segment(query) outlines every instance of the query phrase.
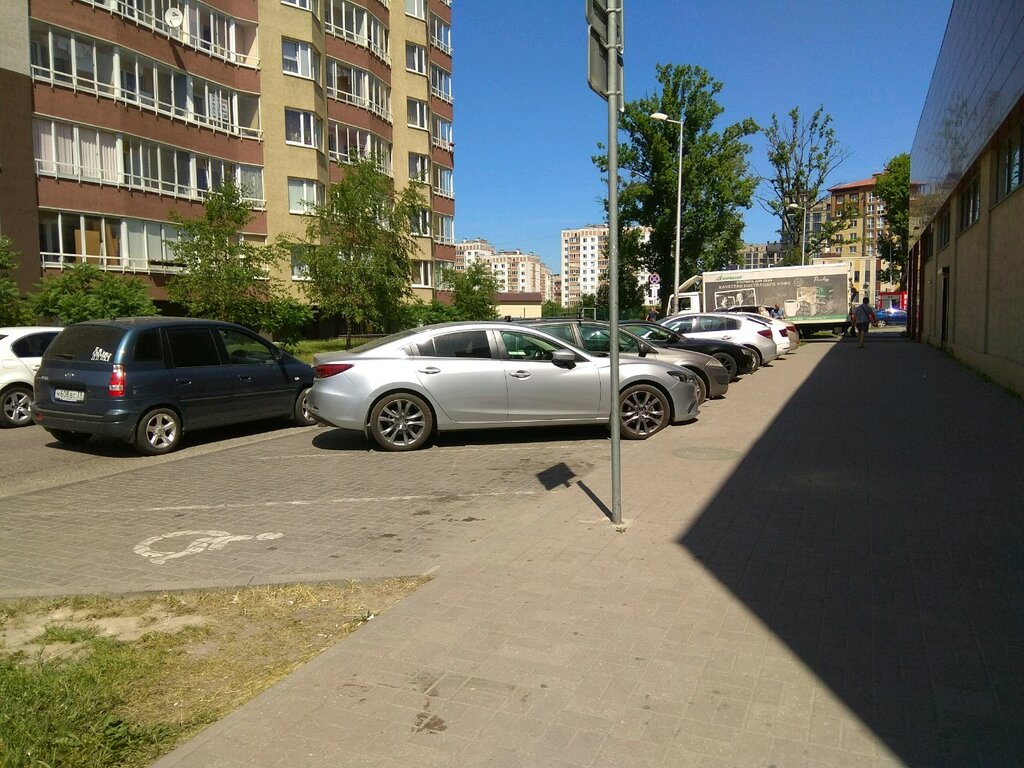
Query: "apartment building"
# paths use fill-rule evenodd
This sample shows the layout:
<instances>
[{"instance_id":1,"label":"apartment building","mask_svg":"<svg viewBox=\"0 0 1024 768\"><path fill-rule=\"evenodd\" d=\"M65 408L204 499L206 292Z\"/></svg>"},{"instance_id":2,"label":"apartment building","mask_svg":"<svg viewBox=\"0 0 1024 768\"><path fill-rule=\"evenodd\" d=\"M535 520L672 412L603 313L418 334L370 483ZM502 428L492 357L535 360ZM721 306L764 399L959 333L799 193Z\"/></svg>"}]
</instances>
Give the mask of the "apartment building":
<instances>
[{"instance_id":1,"label":"apartment building","mask_svg":"<svg viewBox=\"0 0 1024 768\"><path fill-rule=\"evenodd\" d=\"M879 173L870 178L843 184L829 188L831 210L838 216L844 211L852 211L852 217L845 228L839 231L830 240L823 258L845 261L851 263L851 279L861 298L867 297L874 304L880 291L893 289L889 283L882 285L878 278L878 273L882 266L879 256L878 239L887 235L888 229L884 216L885 206L881 199L875 196L874 189Z\"/></svg>"},{"instance_id":2,"label":"apartment building","mask_svg":"<svg viewBox=\"0 0 1024 768\"><path fill-rule=\"evenodd\" d=\"M738 254L737 269L757 269L773 267L779 265L783 258L782 242L770 242L768 243L745 243Z\"/></svg>"},{"instance_id":3,"label":"apartment building","mask_svg":"<svg viewBox=\"0 0 1024 768\"><path fill-rule=\"evenodd\" d=\"M0 229L23 255L16 279L25 292L43 276L80 262L145 278L157 300L165 298L165 281L176 269L167 244L178 236L167 211L197 217L206 194L229 178L239 185L256 212L244 235L258 244L304 233L308 205L322 200L328 185L342 177L345 164L372 156L397 185L419 184L426 205L414 223L418 248L411 277L414 293L427 300L435 295L438 264L454 262L454 160L451 23L449 0L33 0L6 0L0 13L0 79L7 106L0 117L5 139L0 150ZM296 285L303 279L301 263L279 265L279 276Z\"/></svg>"},{"instance_id":4,"label":"apartment building","mask_svg":"<svg viewBox=\"0 0 1024 768\"><path fill-rule=\"evenodd\" d=\"M499 251L485 239L462 240L455 245L455 269L461 271L473 263L481 263L487 266L498 283L498 290L502 293L539 293L542 297L542 301L552 301L554 296L554 285L550 269L544 264L539 256L531 253L524 253L519 250Z\"/></svg>"},{"instance_id":5,"label":"apartment building","mask_svg":"<svg viewBox=\"0 0 1024 768\"><path fill-rule=\"evenodd\" d=\"M565 229L561 231L560 272L562 279L562 302L565 307L578 305L582 296L596 294L603 275L608 271L608 225L591 225L575 229Z\"/></svg>"}]
</instances>

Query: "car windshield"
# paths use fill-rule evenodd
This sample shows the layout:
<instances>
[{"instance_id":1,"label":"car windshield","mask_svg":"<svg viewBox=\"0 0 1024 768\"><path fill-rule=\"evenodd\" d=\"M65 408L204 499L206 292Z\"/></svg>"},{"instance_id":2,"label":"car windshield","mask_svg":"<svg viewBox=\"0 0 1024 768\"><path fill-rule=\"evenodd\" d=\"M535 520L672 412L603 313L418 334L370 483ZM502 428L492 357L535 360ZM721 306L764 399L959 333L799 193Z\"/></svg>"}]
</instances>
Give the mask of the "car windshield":
<instances>
[{"instance_id":1,"label":"car windshield","mask_svg":"<svg viewBox=\"0 0 1024 768\"><path fill-rule=\"evenodd\" d=\"M649 325L639 325L627 324L623 327L630 332L642 338L657 341L669 341L679 336L665 327Z\"/></svg>"}]
</instances>

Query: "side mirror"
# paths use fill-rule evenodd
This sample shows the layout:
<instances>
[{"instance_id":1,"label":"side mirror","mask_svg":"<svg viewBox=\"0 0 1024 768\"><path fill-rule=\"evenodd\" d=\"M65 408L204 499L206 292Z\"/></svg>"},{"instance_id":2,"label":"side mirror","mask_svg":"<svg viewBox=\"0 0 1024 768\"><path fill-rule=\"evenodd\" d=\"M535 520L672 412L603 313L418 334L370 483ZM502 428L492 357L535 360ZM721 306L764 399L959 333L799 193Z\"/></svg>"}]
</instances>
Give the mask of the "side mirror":
<instances>
[{"instance_id":1,"label":"side mirror","mask_svg":"<svg viewBox=\"0 0 1024 768\"><path fill-rule=\"evenodd\" d=\"M576 355L573 351L566 349L559 349L552 352L552 360L553 364L559 367L571 368L575 366L576 359Z\"/></svg>"}]
</instances>

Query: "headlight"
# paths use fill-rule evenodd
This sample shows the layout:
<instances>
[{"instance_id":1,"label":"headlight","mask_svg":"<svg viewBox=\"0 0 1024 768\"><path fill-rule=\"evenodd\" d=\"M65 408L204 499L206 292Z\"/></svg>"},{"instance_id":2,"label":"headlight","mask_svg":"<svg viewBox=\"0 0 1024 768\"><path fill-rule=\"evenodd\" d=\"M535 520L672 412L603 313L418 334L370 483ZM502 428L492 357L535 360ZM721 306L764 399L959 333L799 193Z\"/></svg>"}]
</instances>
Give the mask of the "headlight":
<instances>
[{"instance_id":1,"label":"headlight","mask_svg":"<svg viewBox=\"0 0 1024 768\"><path fill-rule=\"evenodd\" d=\"M687 369L683 368L669 370L670 375L684 382L694 383L697 379L696 375Z\"/></svg>"}]
</instances>

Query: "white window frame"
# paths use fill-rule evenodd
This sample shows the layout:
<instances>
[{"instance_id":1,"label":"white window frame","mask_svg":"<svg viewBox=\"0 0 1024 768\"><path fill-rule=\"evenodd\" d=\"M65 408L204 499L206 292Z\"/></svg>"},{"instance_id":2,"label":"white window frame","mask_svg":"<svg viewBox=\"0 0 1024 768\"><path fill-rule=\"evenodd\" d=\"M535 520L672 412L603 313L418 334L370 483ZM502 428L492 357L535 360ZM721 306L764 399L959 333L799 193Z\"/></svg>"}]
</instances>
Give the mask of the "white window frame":
<instances>
[{"instance_id":1,"label":"white window frame","mask_svg":"<svg viewBox=\"0 0 1024 768\"><path fill-rule=\"evenodd\" d=\"M311 215L314 208L323 202L323 185L313 179L289 177L288 182L289 214Z\"/></svg>"},{"instance_id":2,"label":"white window frame","mask_svg":"<svg viewBox=\"0 0 1024 768\"><path fill-rule=\"evenodd\" d=\"M410 127L425 130L429 130L430 118L430 112L428 103L419 99L407 98L407 125Z\"/></svg>"},{"instance_id":3,"label":"white window frame","mask_svg":"<svg viewBox=\"0 0 1024 768\"><path fill-rule=\"evenodd\" d=\"M436 64L432 64L430 68L431 94L448 103L453 103L452 82L452 75L446 70Z\"/></svg>"},{"instance_id":4,"label":"white window frame","mask_svg":"<svg viewBox=\"0 0 1024 768\"><path fill-rule=\"evenodd\" d=\"M410 152L408 156L408 161L409 181L429 184L431 177L431 165L429 156L416 153Z\"/></svg>"},{"instance_id":5,"label":"white window frame","mask_svg":"<svg viewBox=\"0 0 1024 768\"><path fill-rule=\"evenodd\" d=\"M282 56L282 70L284 74L319 82L320 66L320 54L310 43L283 38L281 42Z\"/></svg>"},{"instance_id":6,"label":"white window frame","mask_svg":"<svg viewBox=\"0 0 1024 768\"><path fill-rule=\"evenodd\" d=\"M427 51L425 47L412 42L406 42L406 70L417 74L426 75L427 71Z\"/></svg>"},{"instance_id":7,"label":"white window frame","mask_svg":"<svg viewBox=\"0 0 1024 768\"><path fill-rule=\"evenodd\" d=\"M314 7L313 7L315 0L281 0L281 4L290 6L307 11L314 12Z\"/></svg>"},{"instance_id":8,"label":"white window frame","mask_svg":"<svg viewBox=\"0 0 1024 768\"><path fill-rule=\"evenodd\" d=\"M426 4L425 0L405 0L405 11L406 15L423 20L426 20Z\"/></svg>"},{"instance_id":9,"label":"white window frame","mask_svg":"<svg viewBox=\"0 0 1024 768\"><path fill-rule=\"evenodd\" d=\"M295 109L285 107L285 140L288 145L299 146L320 150L323 145L323 128L322 121L315 113L304 110ZM293 120L297 117L298 121L299 135L298 139L288 139L288 126L290 115Z\"/></svg>"}]
</instances>

